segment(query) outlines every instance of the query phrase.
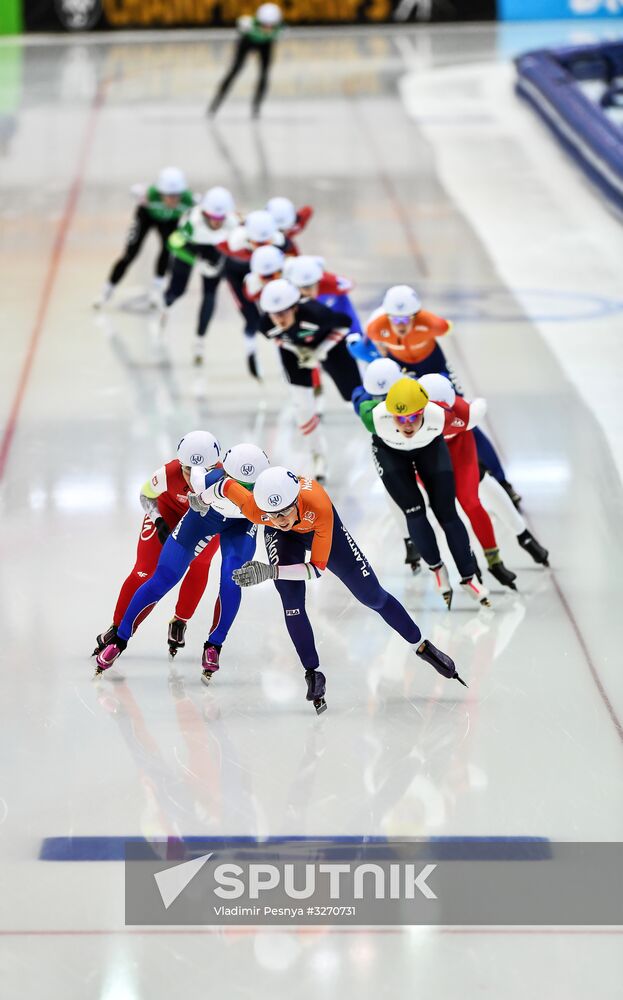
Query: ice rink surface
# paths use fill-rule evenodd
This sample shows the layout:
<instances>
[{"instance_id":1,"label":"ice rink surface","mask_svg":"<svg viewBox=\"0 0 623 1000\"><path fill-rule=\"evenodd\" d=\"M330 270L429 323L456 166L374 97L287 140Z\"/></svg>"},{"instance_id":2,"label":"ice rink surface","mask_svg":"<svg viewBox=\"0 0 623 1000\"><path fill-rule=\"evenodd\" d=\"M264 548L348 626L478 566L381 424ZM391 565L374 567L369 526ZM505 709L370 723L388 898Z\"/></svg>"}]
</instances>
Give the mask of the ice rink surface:
<instances>
[{"instance_id":1,"label":"ice rink surface","mask_svg":"<svg viewBox=\"0 0 623 1000\"><path fill-rule=\"evenodd\" d=\"M2 356L0 371L1 700L0 717L0 994L42 1000L322 997L535 998L615 1000L623 994L622 928L411 929L149 930L124 928L122 863L37 860L45 838L209 835L522 836L569 840L621 840L623 833L621 629L623 498L615 432L620 416L623 233L512 90L509 58L522 48L574 39L563 24L510 29L476 26L292 33L282 43L262 120L249 120L250 69L212 125L203 110L228 57L229 35L190 34L6 41L0 45ZM133 208L128 189L169 162L185 167L195 191L224 183L247 212L277 194L314 206L316 215L299 244L356 281L355 302L365 316L392 283L413 283L429 308L456 321L446 348L469 393L489 399L488 427L522 496L529 525L551 552L551 570L539 569L500 527L503 558L519 574L517 596L492 585L492 611L477 613L461 594L448 614L425 576L409 577L398 529L372 465L368 435L328 386L325 424L332 448L328 489L347 526L389 589L405 602L426 635L453 654L470 689L440 680L332 577L310 586L307 593L328 688L329 712L316 719L271 585L247 592L210 690L200 684L199 661L214 602L216 573L172 668L166 656L166 628L175 600L171 593L142 627L111 677L92 683L94 635L108 625L119 586L132 564L141 515L137 489L191 428L209 428L227 445L254 439L276 461L309 472L271 345L261 343L262 385L247 377L239 317L223 284L202 372L190 365L198 286L176 305L164 334L142 304L156 250L150 242L104 314L90 308L123 241Z\"/></svg>"}]
</instances>

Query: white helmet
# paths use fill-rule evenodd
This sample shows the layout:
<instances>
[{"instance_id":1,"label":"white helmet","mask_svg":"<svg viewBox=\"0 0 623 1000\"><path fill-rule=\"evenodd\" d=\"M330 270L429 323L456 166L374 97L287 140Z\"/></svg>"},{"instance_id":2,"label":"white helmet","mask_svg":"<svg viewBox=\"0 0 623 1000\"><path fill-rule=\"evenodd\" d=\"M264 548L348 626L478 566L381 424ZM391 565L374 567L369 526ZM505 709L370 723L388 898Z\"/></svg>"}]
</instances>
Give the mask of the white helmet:
<instances>
[{"instance_id":1,"label":"white helmet","mask_svg":"<svg viewBox=\"0 0 623 1000\"><path fill-rule=\"evenodd\" d=\"M260 24L271 27L280 24L282 20L282 12L278 5L274 3L268 2L260 5L256 12L255 17Z\"/></svg>"},{"instance_id":2,"label":"white helmet","mask_svg":"<svg viewBox=\"0 0 623 1000\"><path fill-rule=\"evenodd\" d=\"M389 358L379 358L372 361L368 366L364 374L363 385L366 392L373 396L382 396L386 395L392 385L402 377L402 373L399 364L395 361Z\"/></svg>"},{"instance_id":3,"label":"white helmet","mask_svg":"<svg viewBox=\"0 0 623 1000\"><path fill-rule=\"evenodd\" d=\"M264 512L278 512L292 505L297 499L300 489L300 484L297 476L292 472L281 466L271 466L259 475L254 487L253 494L256 504Z\"/></svg>"},{"instance_id":4,"label":"white helmet","mask_svg":"<svg viewBox=\"0 0 623 1000\"><path fill-rule=\"evenodd\" d=\"M248 238L253 242L260 244L271 242L274 238L277 232L277 228L273 217L268 211L262 210L258 210L250 213L246 218L244 223Z\"/></svg>"},{"instance_id":5,"label":"white helmet","mask_svg":"<svg viewBox=\"0 0 623 1000\"><path fill-rule=\"evenodd\" d=\"M185 175L179 168L173 167L166 167L160 171L156 184L157 190L163 195L181 195L187 188L187 183Z\"/></svg>"},{"instance_id":6,"label":"white helmet","mask_svg":"<svg viewBox=\"0 0 623 1000\"><path fill-rule=\"evenodd\" d=\"M244 484L254 484L261 473L269 467L270 463L264 451L256 445L247 443L242 443L235 446L226 453L223 460L223 466L226 473L232 478Z\"/></svg>"},{"instance_id":7,"label":"white helmet","mask_svg":"<svg viewBox=\"0 0 623 1000\"><path fill-rule=\"evenodd\" d=\"M421 376L417 380L427 393L431 401L445 404L450 407L453 407L456 397L456 392L449 379L445 375L434 373Z\"/></svg>"},{"instance_id":8,"label":"white helmet","mask_svg":"<svg viewBox=\"0 0 623 1000\"><path fill-rule=\"evenodd\" d=\"M216 186L209 189L204 196L200 205L201 211L210 216L217 218L224 218L235 210L235 205L233 197L229 190L220 186Z\"/></svg>"},{"instance_id":9,"label":"white helmet","mask_svg":"<svg viewBox=\"0 0 623 1000\"><path fill-rule=\"evenodd\" d=\"M406 285L398 285L390 287L384 297L382 305L383 312L388 315L403 316L411 316L418 312L421 308L421 301L414 289Z\"/></svg>"},{"instance_id":10,"label":"white helmet","mask_svg":"<svg viewBox=\"0 0 623 1000\"><path fill-rule=\"evenodd\" d=\"M177 456L182 466L190 467L195 466L209 468L218 463L221 449L218 441L211 433L204 431L193 431L188 433L180 440L177 450Z\"/></svg>"},{"instance_id":11,"label":"white helmet","mask_svg":"<svg viewBox=\"0 0 623 1000\"><path fill-rule=\"evenodd\" d=\"M271 244L257 247L253 252L250 259L250 268L252 273L266 277L282 272L284 265L284 254L279 248Z\"/></svg>"},{"instance_id":12,"label":"white helmet","mask_svg":"<svg viewBox=\"0 0 623 1000\"><path fill-rule=\"evenodd\" d=\"M292 228L296 222L296 210L294 204L288 198L282 197L274 197L269 200L266 205L266 209L272 216L278 229L282 231L286 231Z\"/></svg>"},{"instance_id":13,"label":"white helmet","mask_svg":"<svg viewBox=\"0 0 623 1000\"><path fill-rule=\"evenodd\" d=\"M260 307L264 313L277 313L285 310L295 305L300 300L300 292L291 282L282 278L268 282L263 289L260 298Z\"/></svg>"},{"instance_id":14,"label":"white helmet","mask_svg":"<svg viewBox=\"0 0 623 1000\"><path fill-rule=\"evenodd\" d=\"M308 255L299 256L290 258L284 272L290 282L300 288L309 286L319 282L324 272L324 261L322 258Z\"/></svg>"}]
</instances>

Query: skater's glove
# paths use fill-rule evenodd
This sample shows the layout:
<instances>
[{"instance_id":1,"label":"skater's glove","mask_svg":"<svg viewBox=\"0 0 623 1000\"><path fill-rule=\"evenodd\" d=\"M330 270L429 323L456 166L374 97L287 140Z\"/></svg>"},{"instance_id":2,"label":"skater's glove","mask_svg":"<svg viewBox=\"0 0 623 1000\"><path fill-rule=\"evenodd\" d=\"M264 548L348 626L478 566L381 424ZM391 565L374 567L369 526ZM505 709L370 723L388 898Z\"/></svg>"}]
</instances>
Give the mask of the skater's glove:
<instances>
[{"instance_id":1,"label":"skater's glove","mask_svg":"<svg viewBox=\"0 0 623 1000\"><path fill-rule=\"evenodd\" d=\"M304 369L314 369L318 363L315 350L308 347L298 347L296 351L298 366Z\"/></svg>"},{"instance_id":2,"label":"skater's glove","mask_svg":"<svg viewBox=\"0 0 623 1000\"><path fill-rule=\"evenodd\" d=\"M271 579L277 579L278 575L278 567L258 561L248 561L241 567L233 571L232 575L232 579L239 587L247 587L256 585Z\"/></svg>"},{"instance_id":3,"label":"skater's glove","mask_svg":"<svg viewBox=\"0 0 623 1000\"><path fill-rule=\"evenodd\" d=\"M156 528L159 541L163 546L170 534L170 530L165 520L161 517L157 517L154 522Z\"/></svg>"},{"instance_id":4,"label":"skater's glove","mask_svg":"<svg viewBox=\"0 0 623 1000\"><path fill-rule=\"evenodd\" d=\"M192 493L188 493L187 497L190 509L201 514L204 517L210 509L210 504L203 499L201 494Z\"/></svg>"},{"instance_id":5,"label":"skater's glove","mask_svg":"<svg viewBox=\"0 0 623 1000\"><path fill-rule=\"evenodd\" d=\"M222 269L222 264L220 261L215 264L205 259L200 259L197 263L197 270L203 277L212 278L219 275Z\"/></svg>"}]
</instances>

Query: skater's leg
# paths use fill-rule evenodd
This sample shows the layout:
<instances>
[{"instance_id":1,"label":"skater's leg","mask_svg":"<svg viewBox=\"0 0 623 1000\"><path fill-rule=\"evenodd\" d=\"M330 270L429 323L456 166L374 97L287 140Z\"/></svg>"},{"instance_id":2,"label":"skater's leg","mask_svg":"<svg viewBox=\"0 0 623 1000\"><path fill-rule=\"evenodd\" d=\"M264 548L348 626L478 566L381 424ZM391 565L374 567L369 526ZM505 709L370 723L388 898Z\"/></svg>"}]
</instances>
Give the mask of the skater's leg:
<instances>
[{"instance_id":1,"label":"skater's leg","mask_svg":"<svg viewBox=\"0 0 623 1000\"><path fill-rule=\"evenodd\" d=\"M468 518L476 536L486 554L498 548L493 525L479 498L479 468L475 442L472 434L468 431L456 436L448 444L455 478L456 498Z\"/></svg>"},{"instance_id":2,"label":"skater's leg","mask_svg":"<svg viewBox=\"0 0 623 1000\"><path fill-rule=\"evenodd\" d=\"M209 107L210 114L214 114L222 102L235 78L242 68L249 52L253 46L245 36L241 36L238 40L234 54L232 65L220 84L214 97Z\"/></svg>"},{"instance_id":3,"label":"skater's leg","mask_svg":"<svg viewBox=\"0 0 623 1000\"><path fill-rule=\"evenodd\" d=\"M161 246L159 255L156 260L155 269L155 276L158 278L164 278L169 263L170 253L168 246L168 242L169 238L177 226L176 219L157 222L157 229L159 234Z\"/></svg>"},{"instance_id":4,"label":"skater's leg","mask_svg":"<svg viewBox=\"0 0 623 1000\"><path fill-rule=\"evenodd\" d=\"M372 446L374 463L383 484L392 499L404 513L410 536L418 551L429 566L438 566L442 561L434 531L426 515L426 505L417 482L411 453L400 452L387 446L375 436Z\"/></svg>"},{"instance_id":5,"label":"skater's leg","mask_svg":"<svg viewBox=\"0 0 623 1000\"><path fill-rule=\"evenodd\" d=\"M194 560L190 564L187 572L181 584L175 610L175 617L186 622L192 618L203 595L207 584L212 560L219 547L219 536L215 536Z\"/></svg>"},{"instance_id":6,"label":"skater's leg","mask_svg":"<svg viewBox=\"0 0 623 1000\"><path fill-rule=\"evenodd\" d=\"M241 589L232 579L232 573L246 562L253 559L256 543L257 525L250 526L246 519L233 522L229 522L221 534L220 541L222 558L219 593L216 604L212 626L208 639L211 645L219 647L223 644L239 610L241 599Z\"/></svg>"},{"instance_id":7,"label":"skater's leg","mask_svg":"<svg viewBox=\"0 0 623 1000\"><path fill-rule=\"evenodd\" d=\"M123 255L117 261L110 272L109 279L110 284L114 286L120 282L131 262L135 259L150 228L154 224L145 206L139 206L136 210L134 218L129 231Z\"/></svg>"},{"instance_id":8,"label":"skater's leg","mask_svg":"<svg viewBox=\"0 0 623 1000\"><path fill-rule=\"evenodd\" d=\"M342 523L334 510L333 540L328 565L328 569L337 576L360 602L380 614L387 624L411 645L418 645L422 639L420 629L397 599L382 588L374 571L352 537Z\"/></svg>"},{"instance_id":9,"label":"skater's leg","mask_svg":"<svg viewBox=\"0 0 623 1000\"><path fill-rule=\"evenodd\" d=\"M269 42L259 45L257 48L260 64L260 71L253 100L253 111L255 115L259 114L260 107L265 96L269 79L269 73L272 60L273 48L273 43Z\"/></svg>"},{"instance_id":10,"label":"skater's leg","mask_svg":"<svg viewBox=\"0 0 623 1000\"><path fill-rule=\"evenodd\" d=\"M201 552L207 543L220 529L223 523L223 518L211 512L203 518L197 512L189 511L181 520L164 544L154 575L135 593L119 626L118 633L119 638L127 642L140 623L160 599L180 581L193 558Z\"/></svg>"},{"instance_id":11,"label":"skater's leg","mask_svg":"<svg viewBox=\"0 0 623 1000\"><path fill-rule=\"evenodd\" d=\"M486 509L497 517L514 535L518 535L527 529L526 521L514 505L508 494L496 479L486 472L480 481L479 494Z\"/></svg>"},{"instance_id":12,"label":"skater's leg","mask_svg":"<svg viewBox=\"0 0 623 1000\"><path fill-rule=\"evenodd\" d=\"M303 667L307 670L318 669L319 661L312 628L305 608L306 586L303 581L282 581L276 580L275 585L282 602L286 627ZM266 527L264 538L270 564L292 565L299 564L305 560L306 546L301 537L292 532L284 532Z\"/></svg>"},{"instance_id":13,"label":"skater's leg","mask_svg":"<svg viewBox=\"0 0 623 1000\"><path fill-rule=\"evenodd\" d=\"M203 294L198 318L197 333L197 337L204 337L206 333L213 314L216 302L217 289L220 279L220 275L215 277L202 276Z\"/></svg>"},{"instance_id":14,"label":"skater's leg","mask_svg":"<svg viewBox=\"0 0 623 1000\"><path fill-rule=\"evenodd\" d=\"M168 286L164 295L164 303L168 308L180 297L185 293L192 271L192 265L178 258L174 257L172 263L171 272Z\"/></svg>"},{"instance_id":15,"label":"skater's leg","mask_svg":"<svg viewBox=\"0 0 623 1000\"><path fill-rule=\"evenodd\" d=\"M138 589L153 573L157 565L162 549L162 545L158 538L156 526L149 516L145 515L141 528L137 549L135 563L130 573L122 585L112 619L115 626L119 625L125 613L132 598Z\"/></svg>"},{"instance_id":16,"label":"skater's leg","mask_svg":"<svg viewBox=\"0 0 623 1000\"><path fill-rule=\"evenodd\" d=\"M473 431L479 458L482 463L498 482L506 482L506 475L498 455L491 441L481 428L475 427Z\"/></svg>"},{"instance_id":17,"label":"skater's leg","mask_svg":"<svg viewBox=\"0 0 623 1000\"><path fill-rule=\"evenodd\" d=\"M413 450L414 460L419 474L428 494L431 507L445 535L452 555L460 574L463 579L471 578L475 572L475 563L466 528L457 511L454 475L448 448L443 438L437 437L425 448Z\"/></svg>"},{"instance_id":18,"label":"skater's leg","mask_svg":"<svg viewBox=\"0 0 623 1000\"><path fill-rule=\"evenodd\" d=\"M345 340L342 340L330 351L322 365L323 370L331 377L344 400L350 402L353 391L361 385L361 377L356 362L348 350Z\"/></svg>"}]
</instances>

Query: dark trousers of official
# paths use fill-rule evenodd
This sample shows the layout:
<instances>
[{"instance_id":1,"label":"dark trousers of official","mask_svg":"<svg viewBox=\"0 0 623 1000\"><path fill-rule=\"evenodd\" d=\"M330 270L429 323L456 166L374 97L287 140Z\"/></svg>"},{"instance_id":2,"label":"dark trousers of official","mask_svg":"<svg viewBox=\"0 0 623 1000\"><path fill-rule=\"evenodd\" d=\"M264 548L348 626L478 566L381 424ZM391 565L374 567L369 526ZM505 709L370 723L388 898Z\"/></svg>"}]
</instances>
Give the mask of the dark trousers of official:
<instances>
[{"instance_id":1,"label":"dark trousers of official","mask_svg":"<svg viewBox=\"0 0 623 1000\"><path fill-rule=\"evenodd\" d=\"M433 528L427 517L425 502L415 477L418 473L428 493L431 508L444 532L453 558L462 577L472 576L475 571L475 563L466 529L457 511L455 484L451 458L446 443L440 435L425 447L406 451L391 448L374 434L372 441L373 457L376 469L386 490L405 515L410 535L416 547L429 566L439 565L441 557Z\"/></svg>"},{"instance_id":2,"label":"dark trousers of official","mask_svg":"<svg viewBox=\"0 0 623 1000\"><path fill-rule=\"evenodd\" d=\"M109 280L112 285L118 284L121 280L129 266L138 254L148 232L152 229L156 229L159 235L161 243L161 249L156 261L155 274L161 278L165 275L169 259L169 254L167 243L169 237L177 226L177 220L155 220L145 206L141 205L136 210L134 218L129 231L123 255L117 260L110 273Z\"/></svg>"},{"instance_id":3,"label":"dark trousers of official","mask_svg":"<svg viewBox=\"0 0 623 1000\"><path fill-rule=\"evenodd\" d=\"M237 42L232 65L219 86L217 92L210 105L210 111L214 113L219 107L236 77L241 70L249 54L253 52L257 53L260 63L260 71L253 99L253 109L258 111L267 90L269 71L272 59L272 52L273 46L272 42L256 43L243 35Z\"/></svg>"}]
</instances>

